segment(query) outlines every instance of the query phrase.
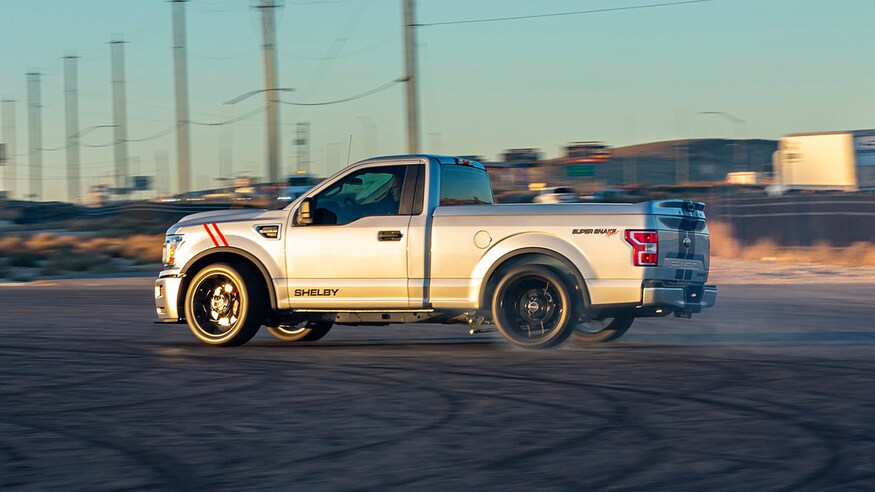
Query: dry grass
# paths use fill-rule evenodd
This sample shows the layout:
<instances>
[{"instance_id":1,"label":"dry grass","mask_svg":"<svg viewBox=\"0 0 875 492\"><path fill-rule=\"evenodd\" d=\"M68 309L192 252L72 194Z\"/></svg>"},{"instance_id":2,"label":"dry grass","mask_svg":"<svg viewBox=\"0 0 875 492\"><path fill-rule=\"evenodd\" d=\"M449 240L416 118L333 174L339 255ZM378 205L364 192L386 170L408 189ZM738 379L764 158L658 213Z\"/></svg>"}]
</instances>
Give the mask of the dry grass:
<instances>
[{"instance_id":1,"label":"dry grass","mask_svg":"<svg viewBox=\"0 0 875 492\"><path fill-rule=\"evenodd\" d=\"M708 226L711 238L711 254L716 257L732 259L768 260L798 263L807 263L826 264L846 266L875 266L875 244L868 242L859 242L847 247L835 247L828 243L819 243L812 247L791 247L781 246L771 240L761 240L751 245L745 245L735 238L729 225L724 223L716 222L709 222Z\"/></svg>"},{"instance_id":2,"label":"dry grass","mask_svg":"<svg viewBox=\"0 0 875 492\"><path fill-rule=\"evenodd\" d=\"M160 261L164 235L135 235L123 238L107 237L95 237L91 238L75 236L40 233L27 237L9 236L0 238L0 257L12 258L17 255L26 254L42 259L67 256L92 255L104 257L132 259L144 263L156 263Z\"/></svg>"}]
</instances>

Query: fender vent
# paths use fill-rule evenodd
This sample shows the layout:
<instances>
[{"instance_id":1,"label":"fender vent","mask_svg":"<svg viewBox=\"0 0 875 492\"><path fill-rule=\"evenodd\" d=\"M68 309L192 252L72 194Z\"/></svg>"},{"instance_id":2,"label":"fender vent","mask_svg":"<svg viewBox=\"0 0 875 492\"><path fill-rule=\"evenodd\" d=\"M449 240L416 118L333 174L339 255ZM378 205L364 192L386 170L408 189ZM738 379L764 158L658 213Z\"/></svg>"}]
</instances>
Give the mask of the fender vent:
<instances>
[{"instance_id":1,"label":"fender vent","mask_svg":"<svg viewBox=\"0 0 875 492\"><path fill-rule=\"evenodd\" d=\"M262 236L268 239L278 239L280 232L280 225L259 225L255 226L255 230Z\"/></svg>"}]
</instances>

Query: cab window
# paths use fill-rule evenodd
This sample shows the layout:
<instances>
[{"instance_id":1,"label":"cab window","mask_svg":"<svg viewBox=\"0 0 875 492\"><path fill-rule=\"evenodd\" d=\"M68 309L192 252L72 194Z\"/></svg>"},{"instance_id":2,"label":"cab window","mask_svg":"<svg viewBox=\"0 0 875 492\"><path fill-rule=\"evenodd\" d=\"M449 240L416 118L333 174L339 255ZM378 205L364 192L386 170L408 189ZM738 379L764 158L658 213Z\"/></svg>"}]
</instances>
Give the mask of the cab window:
<instances>
[{"instance_id":1,"label":"cab window","mask_svg":"<svg viewBox=\"0 0 875 492\"><path fill-rule=\"evenodd\" d=\"M314 197L314 224L346 224L367 216L384 215L399 215L402 192L407 166L401 165L362 169L343 178Z\"/></svg>"},{"instance_id":2,"label":"cab window","mask_svg":"<svg viewBox=\"0 0 875 492\"><path fill-rule=\"evenodd\" d=\"M489 204L494 203L491 185L487 173L479 169L458 165L442 165L441 170L440 193L439 206Z\"/></svg>"}]
</instances>

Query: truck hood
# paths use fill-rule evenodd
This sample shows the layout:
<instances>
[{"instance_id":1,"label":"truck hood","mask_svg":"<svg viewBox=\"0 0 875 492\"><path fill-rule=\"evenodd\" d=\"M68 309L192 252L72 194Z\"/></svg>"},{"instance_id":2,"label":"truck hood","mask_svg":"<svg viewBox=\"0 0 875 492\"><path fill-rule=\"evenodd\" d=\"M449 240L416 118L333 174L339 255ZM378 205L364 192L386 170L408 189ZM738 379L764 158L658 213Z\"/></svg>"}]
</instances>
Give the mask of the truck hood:
<instances>
[{"instance_id":1,"label":"truck hood","mask_svg":"<svg viewBox=\"0 0 875 492\"><path fill-rule=\"evenodd\" d=\"M184 216L166 232L170 235L180 228L188 226L195 226L206 223L217 222L232 222L256 220L280 220L285 217L287 212L280 210L246 209L236 209L232 210L221 210L202 212Z\"/></svg>"}]
</instances>

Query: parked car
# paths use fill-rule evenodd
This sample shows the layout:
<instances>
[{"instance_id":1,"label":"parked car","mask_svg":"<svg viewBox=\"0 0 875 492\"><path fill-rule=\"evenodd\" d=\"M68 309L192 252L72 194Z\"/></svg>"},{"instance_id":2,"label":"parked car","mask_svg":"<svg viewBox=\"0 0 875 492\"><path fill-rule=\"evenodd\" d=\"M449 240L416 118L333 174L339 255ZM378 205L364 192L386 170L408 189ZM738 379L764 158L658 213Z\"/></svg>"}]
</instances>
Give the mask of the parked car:
<instances>
[{"instance_id":1,"label":"parked car","mask_svg":"<svg viewBox=\"0 0 875 492\"><path fill-rule=\"evenodd\" d=\"M556 187L544 188L539 195L535 196L533 200L534 203L573 203L580 202L580 196L573 188L569 187L560 186Z\"/></svg>"}]
</instances>

